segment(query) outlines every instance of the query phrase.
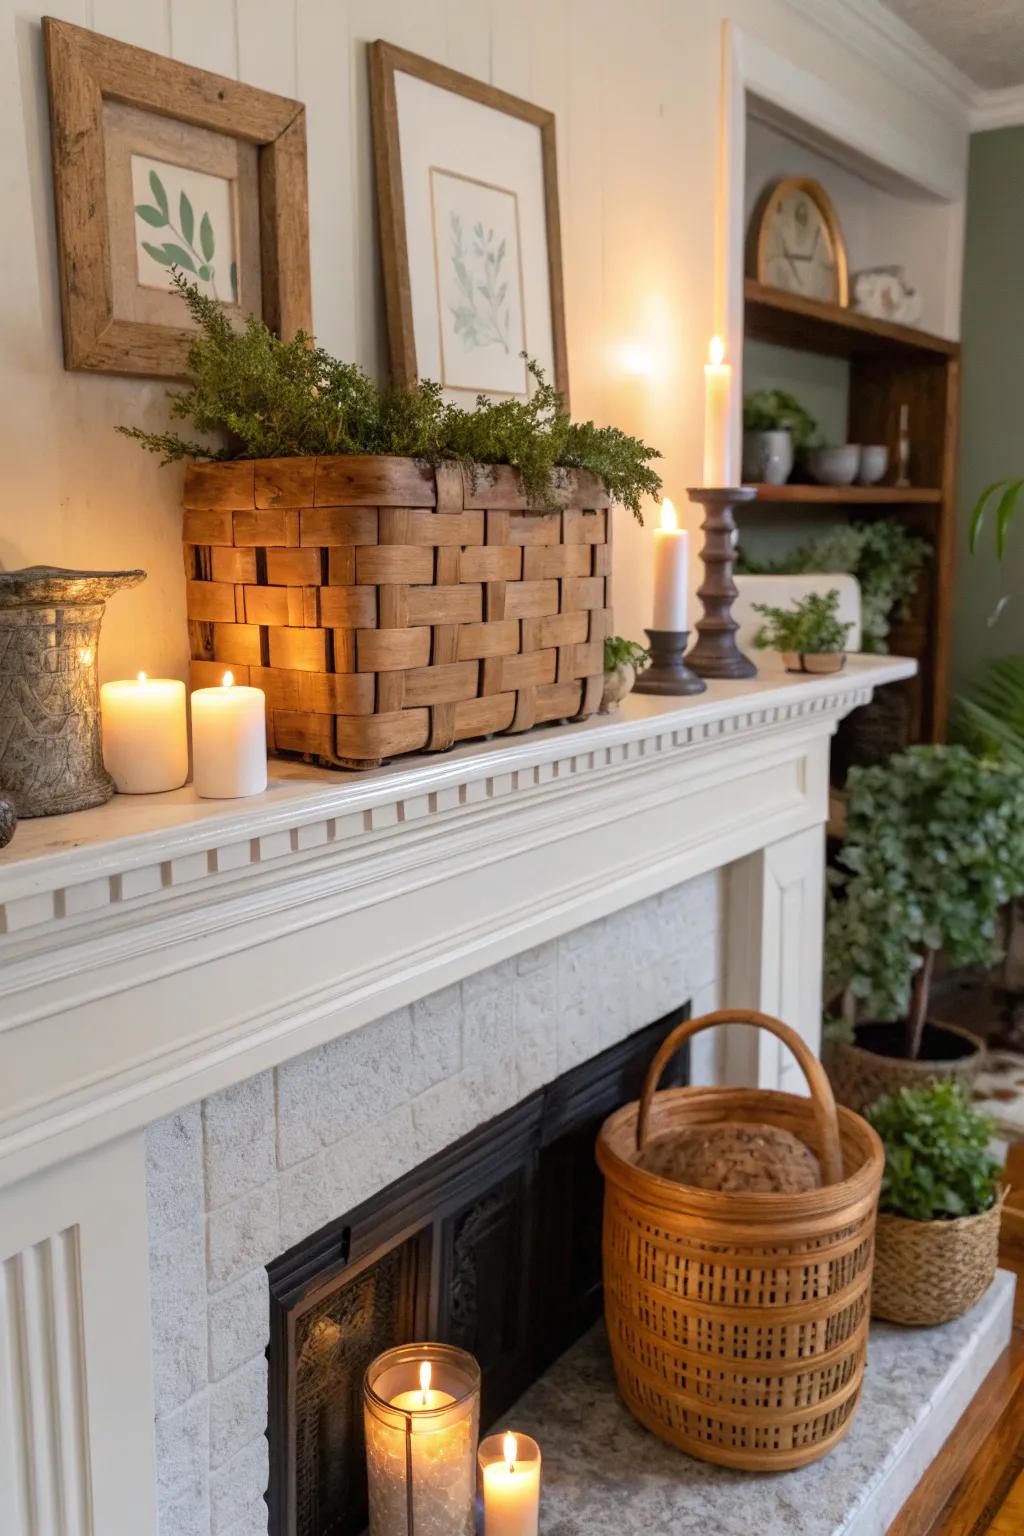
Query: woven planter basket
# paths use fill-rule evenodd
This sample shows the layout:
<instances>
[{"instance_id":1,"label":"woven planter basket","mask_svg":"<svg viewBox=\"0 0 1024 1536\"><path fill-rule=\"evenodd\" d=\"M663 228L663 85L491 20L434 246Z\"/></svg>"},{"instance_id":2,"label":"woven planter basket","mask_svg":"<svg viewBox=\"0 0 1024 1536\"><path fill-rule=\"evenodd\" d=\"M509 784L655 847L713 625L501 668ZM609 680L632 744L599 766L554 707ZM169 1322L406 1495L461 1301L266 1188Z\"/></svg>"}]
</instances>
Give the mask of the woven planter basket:
<instances>
[{"instance_id":1,"label":"woven planter basket","mask_svg":"<svg viewBox=\"0 0 1024 1536\"><path fill-rule=\"evenodd\" d=\"M400 753L444 749L461 740L501 732L520 732L544 722L585 717L598 708L603 692L603 642L610 629L609 498L596 476L566 471L559 477L557 510L530 512L518 473L506 467L480 468L475 475L450 462L435 469L405 458L355 457L269 459L190 467L186 479L184 533L193 687L218 683L225 671L266 692L269 748L339 766L369 767Z\"/></svg>"},{"instance_id":2,"label":"woven planter basket","mask_svg":"<svg viewBox=\"0 0 1024 1536\"><path fill-rule=\"evenodd\" d=\"M873 1052L858 1044L842 1041L831 1043L825 1055L825 1065L837 1102L861 1113L880 1096L896 1092L903 1087L917 1089L939 1082L959 1082L966 1098L970 1097L971 1088L985 1061L984 1041L958 1026L941 1024L942 1030L968 1042L977 1048L972 1054L946 1061L905 1059Z\"/></svg>"},{"instance_id":3,"label":"woven planter basket","mask_svg":"<svg viewBox=\"0 0 1024 1536\"><path fill-rule=\"evenodd\" d=\"M797 1468L825 1455L845 1434L857 1408L865 1363L876 1204L884 1160L880 1139L861 1117L835 1106L824 1070L794 1030L762 1014L725 1010L686 1022L670 1034L652 1061L641 1098L608 1118L598 1138L597 1160L605 1176L604 1273L606 1318L619 1391L634 1417L660 1437L697 1458L736 1468L761 1471ZM825 1186L793 1194L721 1193L680 1185L636 1167L647 1139L728 1120L776 1126L797 1136L817 1153ZM774 1034L792 1050L807 1078L812 1097L757 1090L688 1088L654 1092L666 1062L684 1040L719 1023L751 1023Z\"/></svg>"},{"instance_id":4,"label":"woven planter basket","mask_svg":"<svg viewBox=\"0 0 1024 1536\"><path fill-rule=\"evenodd\" d=\"M876 1262L872 1296L872 1316L904 1325L938 1325L958 1317L980 1299L991 1283L997 1269L1001 1206L1000 1202L982 1214L951 1220L915 1221L882 1212L878 1217L876 1235Z\"/></svg>"}]
</instances>

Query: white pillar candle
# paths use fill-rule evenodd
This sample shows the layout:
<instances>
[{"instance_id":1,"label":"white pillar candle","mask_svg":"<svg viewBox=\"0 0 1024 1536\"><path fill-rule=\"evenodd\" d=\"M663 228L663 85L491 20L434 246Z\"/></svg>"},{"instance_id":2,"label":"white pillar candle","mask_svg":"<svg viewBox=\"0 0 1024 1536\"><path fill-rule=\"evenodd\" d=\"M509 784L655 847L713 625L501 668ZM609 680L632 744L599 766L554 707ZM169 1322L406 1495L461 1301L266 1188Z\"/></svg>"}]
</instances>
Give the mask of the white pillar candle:
<instances>
[{"instance_id":1,"label":"white pillar candle","mask_svg":"<svg viewBox=\"0 0 1024 1536\"><path fill-rule=\"evenodd\" d=\"M264 691L255 688L235 686L231 671L225 673L222 686L195 690L191 697L193 760L193 779L196 792L202 798L238 798L258 794L267 787L267 763Z\"/></svg>"},{"instance_id":2,"label":"white pillar candle","mask_svg":"<svg viewBox=\"0 0 1024 1536\"><path fill-rule=\"evenodd\" d=\"M136 679L112 681L101 686L100 697L103 761L119 793L143 794L173 790L184 784L188 771L185 684L178 679L150 678L141 671Z\"/></svg>"},{"instance_id":3,"label":"white pillar candle","mask_svg":"<svg viewBox=\"0 0 1024 1536\"><path fill-rule=\"evenodd\" d=\"M736 483L735 477L732 384L732 367L724 361L725 347L721 337L714 336L709 347L709 360L705 367L705 427L704 450L704 486L713 488L730 487Z\"/></svg>"},{"instance_id":4,"label":"white pillar candle","mask_svg":"<svg viewBox=\"0 0 1024 1536\"><path fill-rule=\"evenodd\" d=\"M482 1442L479 1453L484 1511L484 1536L538 1536L541 1459L540 1447L529 1437L508 1432L503 1436L493 1436Z\"/></svg>"},{"instance_id":5,"label":"white pillar candle","mask_svg":"<svg viewBox=\"0 0 1024 1536\"><path fill-rule=\"evenodd\" d=\"M661 526L654 531L654 597L652 629L664 631L685 631L687 627L688 570L688 534L678 526L678 517L672 502L667 497L662 503Z\"/></svg>"}]
</instances>

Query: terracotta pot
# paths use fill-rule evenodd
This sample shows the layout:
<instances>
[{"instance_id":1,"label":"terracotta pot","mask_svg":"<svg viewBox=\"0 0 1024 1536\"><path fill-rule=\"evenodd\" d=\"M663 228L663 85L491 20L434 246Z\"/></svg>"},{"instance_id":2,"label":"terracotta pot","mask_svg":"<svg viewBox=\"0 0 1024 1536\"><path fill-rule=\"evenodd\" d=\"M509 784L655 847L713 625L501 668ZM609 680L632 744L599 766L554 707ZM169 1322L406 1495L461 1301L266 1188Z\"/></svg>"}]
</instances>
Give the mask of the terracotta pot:
<instances>
[{"instance_id":1,"label":"terracotta pot","mask_svg":"<svg viewBox=\"0 0 1024 1536\"><path fill-rule=\"evenodd\" d=\"M962 1218L916 1221L881 1212L877 1218L871 1310L873 1316L904 1325L933 1326L955 1319L977 1302L990 1285L997 1267L1001 1206L999 1202L986 1212Z\"/></svg>"},{"instance_id":2,"label":"terracotta pot","mask_svg":"<svg viewBox=\"0 0 1024 1536\"><path fill-rule=\"evenodd\" d=\"M904 1040L903 1022L889 1024L867 1023L856 1026L854 1042L836 1041L829 1045L825 1057L825 1063L837 1101L860 1113L878 1097L905 1087L918 1088L942 1081L958 1081L967 1096L984 1064L986 1052L983 1041L969 1032L956 1026L929 1021L925 1025L921 1058L912 1061L899 1054Z\"/></svg>"},{"instance_id":3,"label":"terracotta pot","mask_svg":"<svg viewBox=\"0 0 1024 1536\"><path fill-rule=\"evenodd\" d=\"M797 673L820 674L834 674L842 671L846 663L846 652L808 653L804 652L784 651L781 654L787 671Z\"/></svg>"},{"instance_id":4,"label":"terracotta pot","mask_svg":"<svg viewBox=\"0 0 1024 1536\"><path fill-rule=\"evenodd\" d=\"M600 708L600 713L609 713L630 693L635 685L637 673L635 668L630 662L621 662L614 669L604 671L603 693Z\"/></svg>"}]
</instances>

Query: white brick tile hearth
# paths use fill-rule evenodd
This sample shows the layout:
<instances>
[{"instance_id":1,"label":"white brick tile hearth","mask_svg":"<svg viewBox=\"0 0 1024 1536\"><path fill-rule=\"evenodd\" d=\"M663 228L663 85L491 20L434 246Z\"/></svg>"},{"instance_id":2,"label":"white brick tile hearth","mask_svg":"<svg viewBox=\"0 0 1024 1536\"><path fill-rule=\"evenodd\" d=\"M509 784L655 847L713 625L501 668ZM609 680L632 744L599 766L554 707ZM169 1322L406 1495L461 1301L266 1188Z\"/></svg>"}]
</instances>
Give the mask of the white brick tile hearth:
<instances>
[{"instance_id":1,"label":"white brick tile hearth","mask_svg":"<svg viewBox=\"0 0 1024 1536\"><path fill-rule=\"evenodd\" d=\"M160 1523L161 1536L266 1536L267 1424L268 1261L534 1090L690 998L697 1012L717 1006L720 978L722 876L717 871L526 952L157 1123L146 1134ZM710 1046L696 1041L695 1076Z\"/></svg>"}]
</instances>

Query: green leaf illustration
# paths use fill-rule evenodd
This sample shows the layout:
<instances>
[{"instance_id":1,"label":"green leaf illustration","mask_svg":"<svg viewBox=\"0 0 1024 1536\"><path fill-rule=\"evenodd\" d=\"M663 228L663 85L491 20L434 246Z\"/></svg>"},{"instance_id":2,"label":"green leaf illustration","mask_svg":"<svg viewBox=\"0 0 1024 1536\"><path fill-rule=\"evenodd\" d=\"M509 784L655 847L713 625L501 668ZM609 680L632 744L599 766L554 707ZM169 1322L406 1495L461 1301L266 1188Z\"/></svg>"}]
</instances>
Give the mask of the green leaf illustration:
<instances>
[{"instance_id":1,"label":"green leaf illustration","mask_svg":"<svg viewBox=\"0 0 1024 1536\"><path fill-rule=\"evenodd\" d=\"M135 210L136 214L152 227L158 228L165 227L168 223L167 214L159 209L148 205L136 205Z\"/></svg>"},{"instance_id":2,"label":"green leaf illustration","mask_svg":"<svg viewBox=\"0 0 1024 1536\"><path fill-rule=\"evenodd\" d=\"M194 211L191 203L186 193L182 191L180 195L179 209L181 232L185 240L189 245L193 245L194 223Z\"/></svg>"},{"instance_id":3,"label":"green leaf illustration","mask_svg":"<svg viewBox=\"0 0 1024 1536\"><path fill-rule=\"evenodd\" d=\"M200 246L207 263L211 260L214 254L215 246L214 230L208 213L204 213L200 225Z\"/></svg>"},{"instance_id":4,"label":"green leaf illustration","mask_svg":"<svg viewBox=\"0 0 1024 1536\"><path fill-rule=\"evenodd\" d=\"M237 262L232 262L230 268L230 285L233 300L237 303L239 295Z\"/></svg>"},{"instance_id":5,"label":"green leaf illustration","mask_svg":"<svg viewBox=\"0 0 1024 1536\"><path fill-rule=\"evenodd\" d=\"M151 169L149 173L149 184L157 205L164 216L165 223L169 215L168 197L161 179L155 170Z\"/></svg>"},{"instance_id":6,"label":"green leaf illustration","mask_svg":"<svg viewBox=\"0 0 1024 1536\"><path fill-rule=\"evenodd\" d=\"M146 242L141 242L144 250L156 261L164 266L177 265L194 274L196 269L190 256L179 246L170 242L161 247Z\"/></svg>"},{"instance_id":7,"label":"green leaf illustration","mask_svg":"<svg viewBox=\"0 0 1024 1536\"><path fill-rule=\"evenodd\" d=\"M213 268L207 264L203 264L198 268L197 275L202 281L210 281L213 276Z\"/></svg>"}]
</instances>

